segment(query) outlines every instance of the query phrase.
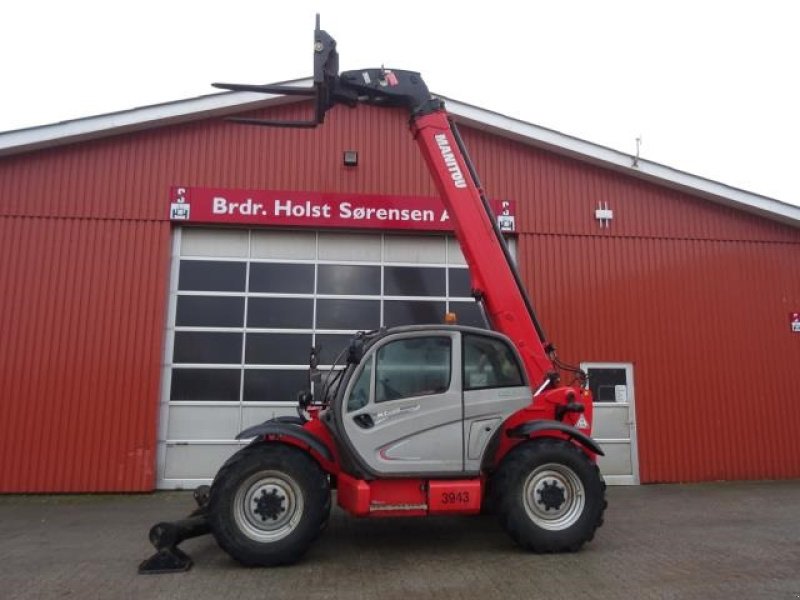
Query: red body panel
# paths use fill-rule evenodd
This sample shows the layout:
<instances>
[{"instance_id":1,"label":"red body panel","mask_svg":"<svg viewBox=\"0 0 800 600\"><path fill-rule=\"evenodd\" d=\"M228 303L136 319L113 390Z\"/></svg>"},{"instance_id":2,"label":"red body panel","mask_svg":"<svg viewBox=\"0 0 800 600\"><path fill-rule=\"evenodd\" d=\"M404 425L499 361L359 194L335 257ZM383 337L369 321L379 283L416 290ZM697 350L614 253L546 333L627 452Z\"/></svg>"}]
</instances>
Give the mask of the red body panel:
<instances>
[{"instance_id":1,"label":"red body panel","mask_svg":"<svg viewBox=\"0 0 800 600\"><path fill-rule=\"evenodd\" d=\"M475 514L480 513L483 481L479 478L455 480L428 480L415 478L366 481L356 479L344 473L340 473L337 478L337 501L339 506L354 516L365 517L396 517L425 516L431 514Z\"/></svg>"},{"instance_id":2,"label":"red body panel","mask_svg":"<svg viewBox=\"0 0 800 600\"><path fill-rule=\"evenodd\" d=\"M480 512L482 497L482 479L463 479L461 480L433 480L428 483L428 502L430 514L476 514Z\"/></svg>"},{"instance_id":3,"label":"red body panel","mask_svg":"<svg viewBox=\"0 0 800 600\"><path fill-rule=\"evenodd\" d=\"M424 516L428 514L427 506L426 481L422 479L391 479L368 481L357 480L346 474L341 473L338 478L337 501L342 508L355 516L386 517L400 516L404 517L415 516Z\"/></svg>"},{"instance_id":4,"label":"red body panel","mask_svg":"<svg viewBox=\"0 0 800 600\"><path fill-rule=\"evenodd\" d=\"M352 515L362 517L370 515L370 487L368 483L362 480L356 479L344 473L340 473L337 478L337 504Z\"/></svg>"},{"instance_id":5,"label":"red body panel","mask_svg":"<svg viewBox=\"0 0 800 600\"><path fill-rule=\"evenodd\" d=\"M445 205L449 210L462 251L470 268L472 288L482 295L486 311L494 329L503 333L511 339L522 357L531 384L535 389L544 381L548 373L554 371L554 365L547 354L528 308L497 238L492 221L486 213L480 194L469 173L465 159L457 145L446 114L443 109L415 119L412 124L413 133ZM513 440L504 435L506 430L524 420L554 419L556 406L567 403L569 397L581 402L587 407L584 414L587 425L582 431L590 436L592 420L592 399L588 391L576 387L548 389L538 399L532 399L536 406L518 413L504 424L496 460L500 461L518 440ZM573 425L578 416L573 414L566 422Z\"/></svg>"}]
</instances>

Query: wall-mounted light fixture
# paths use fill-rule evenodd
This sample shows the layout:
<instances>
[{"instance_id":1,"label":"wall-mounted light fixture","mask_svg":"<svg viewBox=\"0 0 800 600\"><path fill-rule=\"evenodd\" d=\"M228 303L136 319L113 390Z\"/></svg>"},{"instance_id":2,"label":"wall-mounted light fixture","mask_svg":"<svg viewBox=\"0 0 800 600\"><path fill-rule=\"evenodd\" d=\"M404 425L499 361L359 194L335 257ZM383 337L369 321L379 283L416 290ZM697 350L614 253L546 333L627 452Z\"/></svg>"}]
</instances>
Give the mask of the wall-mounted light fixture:
<instances>
[{"instance_id":1,"label":"wall-mounted light fixture","mask_svg":"<svg viewBox=\"0 0 800 600\"><path fill-rule=\"evenodd\" d=\"M358 152L354 150L346 150L343 154L343 162L345 166L353 167L358 165Z\"/></svg>"},{"instance_id":2,"label":"wall-mounted light fixture","mask_svg":"<svg viewBox=\"0 0 800 600\"><path fill-rule=\"evenodd\" d=\"M595 213L595 217L598 221L600 225L600 228L608 228L611 221L614 215L613 210L609 209L608 202L598 202L597 210L596 208Z\"/></svg>"}]
</instances>

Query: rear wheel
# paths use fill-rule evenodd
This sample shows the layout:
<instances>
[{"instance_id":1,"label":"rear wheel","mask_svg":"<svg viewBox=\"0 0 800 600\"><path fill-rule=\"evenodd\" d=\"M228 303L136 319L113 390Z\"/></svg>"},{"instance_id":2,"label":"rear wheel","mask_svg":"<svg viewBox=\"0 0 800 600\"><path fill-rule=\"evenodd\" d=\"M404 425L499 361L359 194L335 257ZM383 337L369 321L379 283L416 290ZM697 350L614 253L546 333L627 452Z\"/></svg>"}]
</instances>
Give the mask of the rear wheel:
<instances>
[{"instance_id":1,"label":"rear wheel","mask_svg":"<svg viewBox=\"0 0 800 600\"><path fill-rule=\"evenodd\" d=\"M267 566L292 563L300 558L319 534L327 521L330 510L330 491L327 477L315 461L301 450L277 443L268 443L248 447L238 452L219 470L211 489L207 515L213 534L220 546L240 563L249 566Z\"/></svg>"},{"instance_id":2,"label":"rear wheel","mask_svg":"<svg viewBox=\"0 0 800 600\"><path fill-rule=\"evenodd\" d=\"M575 551L592 539L596 530L602 523L603 513L606 506L605 485L595 464L573 444L560 439L542 438L521 444L506 457L493 481L495 504L502 525L519 545L536 552L552 552Z\"/></svg>"}]
</instances>

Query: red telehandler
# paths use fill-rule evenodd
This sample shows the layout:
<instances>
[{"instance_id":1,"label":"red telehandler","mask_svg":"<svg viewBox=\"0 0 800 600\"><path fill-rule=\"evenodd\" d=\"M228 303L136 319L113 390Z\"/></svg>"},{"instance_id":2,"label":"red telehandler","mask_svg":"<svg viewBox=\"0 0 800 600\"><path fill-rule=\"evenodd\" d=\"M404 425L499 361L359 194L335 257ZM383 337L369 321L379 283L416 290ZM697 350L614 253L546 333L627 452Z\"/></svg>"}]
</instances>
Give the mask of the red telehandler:
<instances>
[{"instance_id":1,"label":"red telehandler","mask_svg":"<svg viewBox=\"0 0 800 600\"><path fill-rule=\"evenodd\" d=\"M198 508L187 520L154 525L149 536L158 552L139 567L145 573L185 570L193 563L177 546L184 539L211 532L221 547L244 566L279 565L297 561L327 526L333 488L340 508L357 517L472 515L491 509L517 544L536 552L576 551L592 538L603 520L606 489L595 460L603 451L591 437L592 401L584 372L560 362L546 339L454 122L448 116L443 101L431 95L418 72L379 68L339 72L335 40L319 27L318 16L314 37L314 87L214 84L221 89L306 96L315 99L314 118L308 121L268 121L233 117L236 122L274 127L317 127L336 103L408 108L411 130L449 214L470 272L472 289L491 330L449 324L409 326L357 333L324 377L317 368L318 347L310 351L311 390L299 393L298 417L281 417L244 430L237 438L253 440L222 465L211 486L196 489ZM563 371L573 375L570 385L560 385Z\"/></svg>"}]
</instances>

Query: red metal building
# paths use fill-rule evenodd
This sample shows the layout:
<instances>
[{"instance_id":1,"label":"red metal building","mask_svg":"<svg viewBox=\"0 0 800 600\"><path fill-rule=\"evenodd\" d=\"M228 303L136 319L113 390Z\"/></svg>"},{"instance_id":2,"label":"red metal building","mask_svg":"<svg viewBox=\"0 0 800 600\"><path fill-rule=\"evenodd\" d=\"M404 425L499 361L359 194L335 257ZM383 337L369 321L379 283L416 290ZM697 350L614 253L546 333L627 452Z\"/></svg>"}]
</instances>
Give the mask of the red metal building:
<instances>
[{"instance_id":1,"label":"red metal building","mask_svg":"<svg viewBox=\"0 0 800 600\"><path fill-rule=\"evenodd\" d=\"M318 320L306 329L245 322L197 328L188 316L191 302L276 302L286 294L217 291L210 295L189 282L191 269L211 265L248 274L276 262L291 247L290 266L348 264L387 271L397 250L397 264L439 267L451 277L436 306L452 300L459 261L444 234L408 239L379 224L356 235L319 226L200 226L170 221L171 188L227 190L291 190L306 193L427 198L436 194L400 110L337 107L317 130L276 130L236 126L220 119L229 113L299 119L308 106L287 100L232 92L0 135L0 492L142 491L187 485L205 479L232 446L227 433L190 431L230 417L232 428L273 409L269 403L247 405L247 393L272 366L269 358L257 359L260 369L199 357L190 339L232 339L234 351L258 352L243 336L322 335ZM606 471L623 482L663 482L800 477L800 414L794 408L796 370L800 364L800 331L793 331L792 318L800 309L800 208L641 160L636 167L627 155L454 101L449 101L490 197L514 202L516 258L544 325L563 358L595 368L609 420L598 433L610 448L621 448L626 472ZM219 387L219 402L204 405L189 378L231 375L236 397ZM372 297L385 317L394 298L383 288ZM315 288L288 299L323 306ZM380 249L371 263L351 242ZM358 166L345 166L341 158L346 149L358 152ZM428 243L438 258L414 254ZM316 254L303 254L303 239L317 246ZM278 254L257 254L261 246L279 249ZM334 336L349 328L330 326L326 335ZM180 472L182 456L196 466Z\"/></svg>"}]
</instances>

